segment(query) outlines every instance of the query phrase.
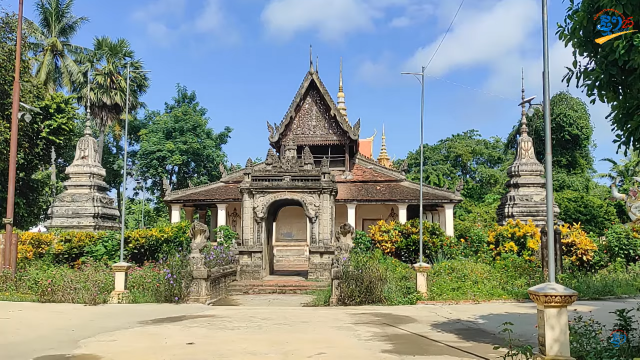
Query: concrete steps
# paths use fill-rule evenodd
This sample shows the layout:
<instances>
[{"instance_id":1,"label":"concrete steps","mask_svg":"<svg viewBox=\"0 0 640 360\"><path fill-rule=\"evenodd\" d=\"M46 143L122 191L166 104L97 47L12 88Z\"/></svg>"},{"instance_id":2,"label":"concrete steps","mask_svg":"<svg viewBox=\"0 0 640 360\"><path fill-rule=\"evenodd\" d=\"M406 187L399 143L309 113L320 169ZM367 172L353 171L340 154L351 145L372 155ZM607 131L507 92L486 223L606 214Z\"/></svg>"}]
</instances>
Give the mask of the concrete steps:
<instances>
[{"instance_id":1,"label":"concrete steps","mask_svg":"<svg viewBox=\"0 0 640 360\"><path fill-rule=\"evenodd\" d=\"M243 295L266 294L304 294L312 291L325 289L329 286L329 282L308 281L303 279L295 278L290 280L284 279L269 279L254 281L239 281L231 283L228 290L230 295Z\"/></svg>"}]
</instances>

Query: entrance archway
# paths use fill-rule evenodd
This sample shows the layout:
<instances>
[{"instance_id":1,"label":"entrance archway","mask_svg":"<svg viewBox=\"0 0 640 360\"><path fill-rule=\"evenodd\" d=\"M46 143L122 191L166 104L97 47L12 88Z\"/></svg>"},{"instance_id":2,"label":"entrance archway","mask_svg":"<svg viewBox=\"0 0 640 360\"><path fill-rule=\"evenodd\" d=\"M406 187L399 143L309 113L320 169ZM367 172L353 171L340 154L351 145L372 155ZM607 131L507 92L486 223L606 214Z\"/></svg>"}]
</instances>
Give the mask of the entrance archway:
<instances>
[{"instance_id":1,"label":"entrance archway","mask_svg":"<svg viewBox=\"0 0 640 360\"><path fill-rule=\"evenodd\" d=\"M293 199L281 199L273 202L268 207L265 225L266 231L263 252L265 275L295 276L308 277L308 253L310 234L310 228L308 218L301 202Z\"/></svg>"}]
</instances>

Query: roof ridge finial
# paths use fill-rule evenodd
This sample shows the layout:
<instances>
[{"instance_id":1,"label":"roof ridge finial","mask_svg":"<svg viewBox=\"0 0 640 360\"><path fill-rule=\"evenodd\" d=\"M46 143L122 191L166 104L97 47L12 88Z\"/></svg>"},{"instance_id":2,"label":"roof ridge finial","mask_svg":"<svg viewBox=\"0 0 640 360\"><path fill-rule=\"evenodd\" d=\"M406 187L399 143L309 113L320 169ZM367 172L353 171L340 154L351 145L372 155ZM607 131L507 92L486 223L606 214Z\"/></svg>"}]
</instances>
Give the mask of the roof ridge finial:
<instances>
[{"instance_id":1,"label":"roof ridge finial","mask_svg":"<svg viewBox=\"0 0 640 360\"><path fill-rule=\"evenodd\" d=\"M377 159L378 163L386 167L390 167L392 165L391 160L388 155L386 145L386 137L384 127L384 123L383 125L381 141L381 148L380 153Z\"/></svg>"},{"instance_id":2,"label":"roof ridge finial","mask_svg":"<svg viewBox=\"0 0 640 360\"><path fill-rule=\"evenodd\" d=\"M319 74L318 67L319 61L319 57L318 55L316 56L315 71L318 75Z\"/></svg>"},{"instance_id":3,"label":"roof ridge finial","mask_svg":"<svg viewBox=\"0 0 640 360\"><path fill-rule=\"evenodd\" d=\"M339 89L337 97L338 101L338 109L345 119L348 121L347 110L344 91L343 86L343 69L342 56L340 59L339 86Z\"/></svg>"},{"instance_id":4,"label":"roof ridge finial","mask_svg":"<svg viewBox=\"0 0 640 360\"><path fill-rule=\"evenodd\" d=\"M521 78L521 88L522 96L521 94L522 99L521 106L522 110L521 111L521 120L520 135L522 136L527 134L528 132L525 105L526 105L525 100L524 74L524 68L522 68L521 73L522 73Z\"/></svg>"},{"instance_id":5,"label":"roof ridge finial","mask_svg":"<svg viewBox=\"0 0 640 360\"><path fill-rule=\"evenodd\" d=\"M310 62L310 69L309 71L313 73L314 72L313 63L312 46L311 44L310 46L309 60Z\"/></svg>"}]
</instances>

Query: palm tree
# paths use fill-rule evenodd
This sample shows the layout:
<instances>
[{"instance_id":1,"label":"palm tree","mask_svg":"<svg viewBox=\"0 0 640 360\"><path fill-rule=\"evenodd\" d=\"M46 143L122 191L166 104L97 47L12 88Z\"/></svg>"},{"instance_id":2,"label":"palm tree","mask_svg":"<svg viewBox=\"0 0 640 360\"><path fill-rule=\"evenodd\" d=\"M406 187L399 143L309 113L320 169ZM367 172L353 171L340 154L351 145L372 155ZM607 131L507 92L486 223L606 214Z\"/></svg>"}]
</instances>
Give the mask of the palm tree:
<instances>
[{"instance_id":1,"label":"palm tree","mask_svg":"<svg viewBox=\"0 0 640 360\"><path fill-rule=\"evenodd\" d=\"M119 133L121 119L126 107L127 83L127 64L131 70L129 92L129 112L133 113L144 105L139 98L146 93L149 86L149 78L145 73L139 72L144 68L141 60L135 58L135 54L127 40L119 38L114 41L106 36L94 38L93 52L78 57L82 74L85 80L76 87L74 92L78 95L78 102L86 107L88 90L87 72L91 71L90 102L91 115L95 120L100 133L99 142L99 148L101 155L104 144L104 135L107 129L113 124L117 125L116 133Z\"/></svg>"},{"instance_id":2,"label":"palm tree","mask_svg":"<svg viewBox=\"0 0 640 360\"><path fill-rule=\"evenodd\" d=\"M611 163L610 171L606 173L600 173L595 176L597 178L602 178L609 179L614 184L619 187L632 184L634 177L638 177L640 174L640 151L632 151L630 155L625 159L623 159L619 162L611 158L605 158L600 160Z\"/></svg>"},{"instance_id":3,"label":"palm tree","mask_svg":"<svg viewBox=\"0 0 640 360\"><path fill-rule=\"evenodd\" d=\"M25 27L29 35L36 41L32 43L36 66L35 70L37 79L51 92L63 89L71 90L78 82L82 80L79 68L74 59L79 54L87 52L85 48L72 44L71 41L82 25L90 20L86 17L76 17L72 12L74 0L37 0L36 5L37 23L30 21L25 21Z\"/></svg>"}]
</instances>

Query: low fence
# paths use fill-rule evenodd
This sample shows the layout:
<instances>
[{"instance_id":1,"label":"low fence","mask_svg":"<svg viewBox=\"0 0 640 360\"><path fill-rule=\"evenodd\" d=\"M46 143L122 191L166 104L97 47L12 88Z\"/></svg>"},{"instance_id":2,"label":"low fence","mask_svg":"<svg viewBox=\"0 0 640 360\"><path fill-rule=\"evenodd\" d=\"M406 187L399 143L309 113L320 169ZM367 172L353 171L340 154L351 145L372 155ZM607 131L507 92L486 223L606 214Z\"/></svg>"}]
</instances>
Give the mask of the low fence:
<instances>
[{"instance_id":1,"label":"low fence","mask_svg":"<svg viewBox=\"0 0 640 360\"><path fill-rule=\"evenodd\" d=\"M226 296L228 292L229 285L233 282L237 280L238 265L229 265L213 269L193 269L193 280L190 290L188 302L193 303L208 304L216 301Z\"/></svg>"}]
</instances>

